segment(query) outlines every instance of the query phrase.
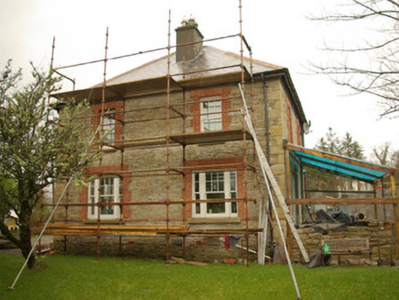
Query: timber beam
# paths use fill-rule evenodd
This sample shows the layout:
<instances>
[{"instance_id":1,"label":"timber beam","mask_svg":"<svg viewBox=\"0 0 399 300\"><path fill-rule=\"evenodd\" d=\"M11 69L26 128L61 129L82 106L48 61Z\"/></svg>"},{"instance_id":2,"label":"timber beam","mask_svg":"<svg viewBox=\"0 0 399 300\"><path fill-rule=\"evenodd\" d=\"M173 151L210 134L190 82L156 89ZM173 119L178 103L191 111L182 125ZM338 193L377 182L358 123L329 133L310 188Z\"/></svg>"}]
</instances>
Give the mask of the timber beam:
<instances>
[{"instance_id":1,"label":"timber beam","mask_svg":"<svg viewBox=\"0 0 399 300\"><path fill-rule=\"evenodd\" d=\"M345 205L368 204L372 205L375 204L399 204L399 198L375 198L351 199L347 199L339 198L335 199L327 198L329 199L324 198L322 199L292 199L286 200L286 204L288 205L315 204L332 204Z\"/></svg>"}]
</instances>

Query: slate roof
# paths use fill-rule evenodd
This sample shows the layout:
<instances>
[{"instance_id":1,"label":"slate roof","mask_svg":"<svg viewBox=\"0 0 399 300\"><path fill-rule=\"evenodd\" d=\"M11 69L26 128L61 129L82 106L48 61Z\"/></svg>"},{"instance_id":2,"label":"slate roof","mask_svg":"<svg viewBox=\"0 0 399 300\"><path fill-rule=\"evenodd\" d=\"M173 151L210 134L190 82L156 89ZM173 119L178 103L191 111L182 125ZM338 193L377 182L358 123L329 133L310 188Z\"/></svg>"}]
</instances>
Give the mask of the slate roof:
<instances>
[{"instance_id":1,"label":"slate roof","mask_svg":"<svg viewBox=\"0 0 399 300\"><path fill-rule=\"evenodd\" d=\"M176 57L175 53L171 53L170 58L170 75L172 75L170 82L170 86L171 90L181 90L183 86L189 87L188 82L198 80L205 80L199 82L206 83L215 82L215 79L219 78L221 83L231 79L238 80L241 76L241 56L235 53L223 50L210 46L203 46L201 51L197 58L191 61L185 63L181 62L176 62ZM161 91L166 89L166 77L168 74L168 56L165 55L107 80L106 99L111 100L120 95L131 94L140 90L151 91ZM252 59L252 71L255 80L262 80L263 76L267 77L274 76L281 78L287 92L302 123L307 122L302 106L287 68L258 60ZM86 89L54 94L53 96L59 99L71 97L78 99L101 99L103 82ZM251 70L251 63L249 57L244 57L244 65L247 76ZM178 75L183 73L186 75ZM246 80L250 79L246 76Z\"/></svg>"},{"instance_id":2,"label":"slate roof","mask_svg":"<svg viewBox=\"0 0 399 300\"><path fill-rule=\"evenodd\" d=\"M176 62L175 52L170 55L170 74L177 74L195 72L206 70L208 71L185 75L185 79L199 78L201 77L219 75L229 73L235 73L241 71L240 67L241 61L240 55L209 46L204 46L196 59L185 63L181 62ZM168 57L167 55L149 62L134 69L128 71L108 80L106 85L111 85L143 80L153 78L163 77L167 75L167 65ZM253 60L253 74L280 69L283 69L283 67L266 63L258 60ZM249 58L244 58L244 64L248 72L250 71L250 62ZM176 81L182 80L184 78L180 75L172 78ZM236 66L234 67L226 68L226 66ZM103 85L101 84L95 85L97 86Z\"/></svg>"}]
</instances>

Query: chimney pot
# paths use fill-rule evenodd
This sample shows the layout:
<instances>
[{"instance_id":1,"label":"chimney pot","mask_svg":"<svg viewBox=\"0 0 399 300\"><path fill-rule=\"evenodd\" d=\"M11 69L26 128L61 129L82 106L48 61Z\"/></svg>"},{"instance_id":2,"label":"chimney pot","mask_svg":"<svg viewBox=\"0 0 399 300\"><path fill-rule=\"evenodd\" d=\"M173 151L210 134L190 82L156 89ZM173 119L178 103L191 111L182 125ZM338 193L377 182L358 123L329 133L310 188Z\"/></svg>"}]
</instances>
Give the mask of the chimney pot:
<instances>
[{"instance_id":1,"label":"chimney pot","mask_svg":"<svg viewBox=\"0 0 399 300\"><path fill-rule=\"evenodd\" d=\"M195 19L191 17L188 21L189 25L192 26L198 26L198 25L195 20Z\"/></svg>"}]
</instances>

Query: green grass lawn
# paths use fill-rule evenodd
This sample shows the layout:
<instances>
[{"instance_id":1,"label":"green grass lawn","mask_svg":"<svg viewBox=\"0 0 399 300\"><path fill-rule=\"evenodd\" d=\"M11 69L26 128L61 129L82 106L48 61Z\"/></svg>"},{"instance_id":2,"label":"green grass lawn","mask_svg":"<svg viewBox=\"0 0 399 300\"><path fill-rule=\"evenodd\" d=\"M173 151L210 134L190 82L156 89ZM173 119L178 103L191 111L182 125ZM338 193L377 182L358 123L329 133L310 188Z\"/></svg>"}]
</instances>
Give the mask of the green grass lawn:
<instances>
[{"instance_id":1,"label":"green grass lawn","mask_svg":"<svg viewBox=\"0 0 399 300\"><path fill-rule=\"evenodd\" d=\"M187 265L167 265L162 261L152 261L104 257L99 260L89 257L65 256L58 255L41 258L33 270L25 270L13 291L8 290L24 261L19 255L0 254L0 299L92 299L258 299L296 299L295 289L287 265L270 265L262 266L255 264L249 266L213 264L203 267ZM294 266L295 271L302 299L399 299L399 269L388 267L322 267L310 270L302 266Z\"/></svg>"}]
</instances>

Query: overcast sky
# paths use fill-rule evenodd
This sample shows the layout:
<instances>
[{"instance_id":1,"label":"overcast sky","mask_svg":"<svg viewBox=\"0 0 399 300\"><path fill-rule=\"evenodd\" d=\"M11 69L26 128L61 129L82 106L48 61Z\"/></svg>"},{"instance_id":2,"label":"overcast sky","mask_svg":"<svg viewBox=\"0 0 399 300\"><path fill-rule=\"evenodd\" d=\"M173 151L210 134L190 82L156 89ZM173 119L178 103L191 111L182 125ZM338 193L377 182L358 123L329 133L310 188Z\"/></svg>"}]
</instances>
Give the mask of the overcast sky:
<instances>
[{"instance_id":1,"label":"overcast sky","mask_svg":"<svg viewBox=\"0 0 399 300\"><path fill-rule=\"evenodd\" d=\"M171 42L175 44L175 30L183 18L193 16L199 24L199 28L206 39L239 33L239 19L238 0L208 0L196 1L174 0L148 0L144 1L124 0L107 1L99 0L71 0L67 1L55 0L0 0L0 37L1 41L0 62L1 68L10 57L15 68L22 67L26 74L29 70L29 61L43 68L48 68L51 58L52 37L56 37L55 56L54 65L59 66L104 58L105 28L109 27L109 57L117 56L167 46L169 10L171 10ZM369 155L374 147L390 140L395 148L399 150L399 139L398 120L378 119L382 109L378 106L378 100L365 96L344 96L348 91L335 85L327 78L321 75L309 75L307 69L309 60L316 63L337 58L330 54L319 50L325 41L341 45L344 41L353 41L365 37L369 38L370 34L364 24L359 28L346 24L327 25L308 20L306 16L310 14L319 14L326 5L333 7L339 0L290 0L266 1L242 0L243 10L243 32L252 48L254 58L286 67L289 69L307 118L311 123L311 133L306 136L306 146L310 147L332 127L341 137L348 131L365 149L365 154ZM77 88L85 88L102 81L103 65L99 64L90 68L66 70L66 74L77 80ZM107 72L109 78L155 58L167 54L161 51L154 54L138 56L128 60L110 63ZM219 48L239 53L240 45L238 39L222 41L211 45ZM69 90L72 86L65 81L64 88Z\"/></svg>"}]
</instances>

